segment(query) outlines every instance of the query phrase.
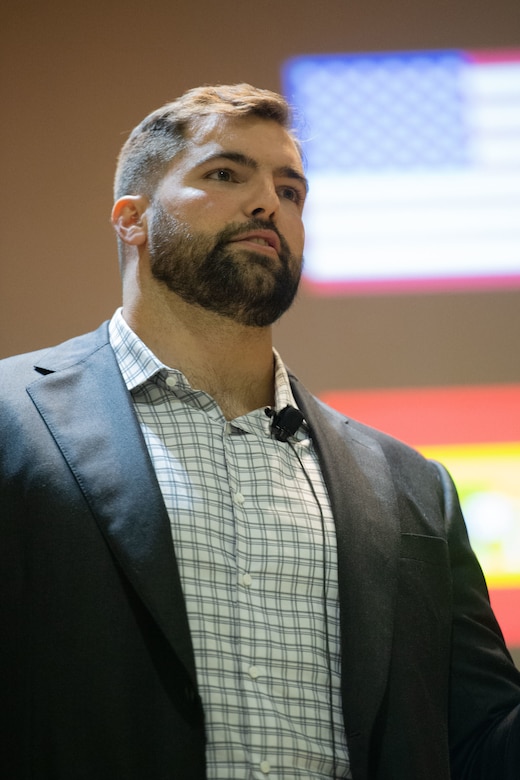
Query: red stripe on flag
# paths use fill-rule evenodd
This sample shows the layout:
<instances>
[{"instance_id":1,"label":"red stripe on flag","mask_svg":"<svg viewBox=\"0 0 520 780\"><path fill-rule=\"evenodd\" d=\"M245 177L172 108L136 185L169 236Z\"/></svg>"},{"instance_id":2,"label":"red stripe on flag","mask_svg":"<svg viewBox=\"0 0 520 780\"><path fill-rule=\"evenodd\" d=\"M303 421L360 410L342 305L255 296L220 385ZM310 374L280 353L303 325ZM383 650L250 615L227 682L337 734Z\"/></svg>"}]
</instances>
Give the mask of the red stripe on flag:
<instances>
[{"instance_id":1,"label":"red stripe on flag","mask_svg":"<svg viewBox=\"0 0 520 780\"><path fill-rule=\"evenodd\" d=\"M466 60L474 64L499 64L509 62L516 62L520 61L520 49L498 49L494 50L474 50L463 52Z\"/></svg>"}]
</instances>

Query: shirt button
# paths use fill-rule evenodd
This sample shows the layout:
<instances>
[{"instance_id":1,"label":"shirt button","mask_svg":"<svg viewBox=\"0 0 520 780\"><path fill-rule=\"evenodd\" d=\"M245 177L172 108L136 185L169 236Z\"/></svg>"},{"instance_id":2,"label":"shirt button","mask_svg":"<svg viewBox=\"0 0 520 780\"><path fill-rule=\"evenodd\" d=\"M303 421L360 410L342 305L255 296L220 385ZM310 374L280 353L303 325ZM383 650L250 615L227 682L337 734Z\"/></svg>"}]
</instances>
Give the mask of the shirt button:
<instances>
[{"instance_id":1,"label":"shirt button","mask_svg":"<svg viewBox=\"0 0 520 780\"><path fill-rule=\"evenodd\" d=\"M177 383L177 379L175 376L169 375L166 379L166 384L169 388L173 388L176 387Z\"/></svg>"},{"instance_id":2,"label":"shirt button","mask_svg":"<svg viewBox=\"0 0 520 780\"><path fill-rule=\"evenodd\" d=\"M244 505L245 500L244 496L240 493L238 492L234 494L233 499L235 503L236 504L240 506Z\"/></svg>"},{"instance_id":3,"label":"shirt button","mask_svg":"<svg viewBox=\"0 0 520 780\"><path fill-rule=\"evenodd\" d=\"M270 771L270 763L265 760L260 763L260 769L263 774L268 774Z\"/></svg>"},{"instance_id":4,"label":"shirt button","mask_svg":"<svg viewBox=\"0 0 520 780\"><path fill-rule=\"evenodd\" d=\"M248 670L249 675L252 679L256 679L259 677L260 673L259 669L255 666L251 666Z\"/></svg>"},{"instance_id":5,"label":"shirt button","mask_svg":"<svg viewBox=\"0 0 520 780\"><path fill-rule=\"evenodd\" d=\"M251 575L248 574L244 574L242 578L242 584L246 587L250 587L252 583L252 579Z\"/></svg>"}]
</instances>

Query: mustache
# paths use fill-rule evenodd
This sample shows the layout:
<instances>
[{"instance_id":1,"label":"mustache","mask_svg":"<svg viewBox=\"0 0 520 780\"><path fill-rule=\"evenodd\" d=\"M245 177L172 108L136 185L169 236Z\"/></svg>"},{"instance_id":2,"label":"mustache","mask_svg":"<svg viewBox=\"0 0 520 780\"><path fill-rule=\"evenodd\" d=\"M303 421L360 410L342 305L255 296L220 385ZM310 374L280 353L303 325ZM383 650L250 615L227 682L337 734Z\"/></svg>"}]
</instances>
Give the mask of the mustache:
<instances>
[{"instance_id":1,"label":"mustache","mask_svg":"<svg viewBox=\"0 0 520 780\"><path fill-rule=\"evenodd\" d=\"M233 240L236 236L257 230L272 230L278 237L283 255L290 255L290 250L287 241L273 222L268 220L253 219L244 223L232 223L225 228L218 234L216 244L217 249Z\"/></svg>"}]
</instances>

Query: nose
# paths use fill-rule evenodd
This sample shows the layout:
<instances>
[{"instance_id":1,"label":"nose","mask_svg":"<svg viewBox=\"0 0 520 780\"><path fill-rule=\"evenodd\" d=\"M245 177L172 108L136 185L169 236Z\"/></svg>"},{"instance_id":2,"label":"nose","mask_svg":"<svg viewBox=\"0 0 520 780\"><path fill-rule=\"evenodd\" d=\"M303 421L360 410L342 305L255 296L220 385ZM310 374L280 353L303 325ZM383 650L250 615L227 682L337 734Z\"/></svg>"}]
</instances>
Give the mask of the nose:
<instances>
[{"instance_id":1,"label":"nose","mask_svg":"<svg viewBox=\"0 0 520 780\"><path fill-rule=\"evenodd\" d=\"M265 180L256 184L245 206L248 215L257 218L276 222L276 218L279 210L280 202L273 180Z\"/></svg>"}]
</instances>

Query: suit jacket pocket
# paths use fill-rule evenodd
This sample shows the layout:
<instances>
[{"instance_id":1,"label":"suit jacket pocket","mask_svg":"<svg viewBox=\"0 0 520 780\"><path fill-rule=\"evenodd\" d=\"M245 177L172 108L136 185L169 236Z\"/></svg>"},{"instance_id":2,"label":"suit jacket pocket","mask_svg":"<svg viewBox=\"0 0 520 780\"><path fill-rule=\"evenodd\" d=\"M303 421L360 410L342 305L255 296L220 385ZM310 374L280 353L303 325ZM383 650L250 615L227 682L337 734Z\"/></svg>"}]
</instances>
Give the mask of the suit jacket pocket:
<instances>
[{"instance_id":1,"label":"suit jacket pocket","mask_svg":"<svg viewBox=\"0 0 520 780\"><path fill-rule=\"evenodd\" d=\"M400 557L404 559L410 559L424 562L439 566L448 566L448 548L446 540L440 537L436 537L406 533L402 533L401 538Z\"/></svg>"}]
</instances>

